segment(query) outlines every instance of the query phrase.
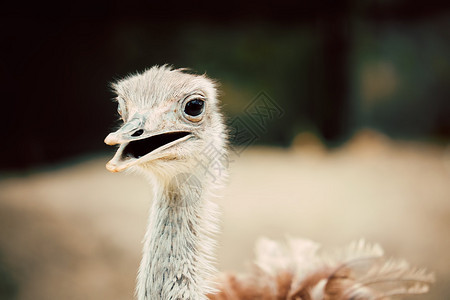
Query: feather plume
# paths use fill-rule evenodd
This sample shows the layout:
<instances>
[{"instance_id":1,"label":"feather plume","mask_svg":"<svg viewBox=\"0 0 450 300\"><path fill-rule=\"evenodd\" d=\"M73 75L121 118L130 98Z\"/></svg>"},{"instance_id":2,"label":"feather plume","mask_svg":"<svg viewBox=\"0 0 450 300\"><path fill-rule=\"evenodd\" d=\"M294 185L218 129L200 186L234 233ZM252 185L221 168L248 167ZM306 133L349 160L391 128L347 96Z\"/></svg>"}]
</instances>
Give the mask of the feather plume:
<instances>
[{"instance_id":1,"label":"feather plume","mask_svg":"<svg viewBox=\"0 0 450 300\"><path fill-rule=\"evenodd\" d=\"M377 244L371 244L361 240L351 243L348 247L328 253L319 253L320 247L317 243L303 239L289 239L284 245L265 238L257 242L255 254L255 261L249 275L224 275L220 280L220 293L208 297L213 300L245 300L249 299L270 300L383 300L396 296L426 293L434 280L434 276L424 270L410 267L408 263L402 260L386 259L382 248Z\"/></svg>"}]
</instances>

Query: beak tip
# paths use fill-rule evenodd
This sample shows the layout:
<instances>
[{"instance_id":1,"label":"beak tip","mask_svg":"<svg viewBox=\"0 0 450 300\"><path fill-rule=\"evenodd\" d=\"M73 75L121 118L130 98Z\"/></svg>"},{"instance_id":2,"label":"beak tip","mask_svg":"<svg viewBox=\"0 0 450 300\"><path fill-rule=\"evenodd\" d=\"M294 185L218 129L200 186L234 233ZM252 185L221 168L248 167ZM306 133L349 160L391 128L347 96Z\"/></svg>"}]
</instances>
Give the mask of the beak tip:
<instances>
[{"instance_id":1,"label":"beak tip","mask_svg":"<svg viewBox=\"0 0 450 300\"><path fill-rule=\"evenodd\" d=\"M104 143L108 145L112 145L111 146L115 144L115 142L114 144L109 134L104 140Z\"/></svg>"},{"instance_id":2,"label":"beak tip","mask_svg":"<svg viewBox=\"0 0 450 300\"><path fill-rule=\"evenodd\" d=\"M116 132L112 132L114 133L110 133L104 140L104 143L108 145L113 146L119 144L123 142L120 136Z\"/></svg>"},{"instance_id":3,"label":"beak tip","mask_svg":"<svg viewBox=\"0 0 450 300\"><path fill-rule=\"evenodd\" d=\"M110 161L110 163L109 161L106 165L106 169L111 172L114 173L116 173L120 171L116 168L118 167Z\"/></svg>"},{"instance_id":4,"label":"beak tip","mask_svg":"<svg viewBox=\"0 0 450 300\"><path fill-rule=\"evenodd\" d=\"M121 164L122 163L117 163L117 162L114 158L106 164L106 169L111 172L113 173L117 173L121 172L129 167L130 165L129 163Z\"/></svg>"}]
</instances>

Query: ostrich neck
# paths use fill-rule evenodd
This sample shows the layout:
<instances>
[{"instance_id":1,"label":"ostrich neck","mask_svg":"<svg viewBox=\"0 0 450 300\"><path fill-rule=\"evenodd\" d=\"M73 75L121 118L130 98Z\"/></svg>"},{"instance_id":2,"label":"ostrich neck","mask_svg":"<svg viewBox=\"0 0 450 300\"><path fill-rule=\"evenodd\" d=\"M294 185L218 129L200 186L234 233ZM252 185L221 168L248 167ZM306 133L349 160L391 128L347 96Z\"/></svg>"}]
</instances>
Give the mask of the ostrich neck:
<instances>
[{"instance_id":1,"label":"ostrich neck","mask_svg":"<svg viewBox=\"0 0 450 300\"><path fill-rule=\"evenodd\" d=\"M139 300L161 300L207 299L205 295L211 291L209 280L214 269L209 258L213 245L210 235L215 230L216 226L214 219L215 206L207 197L208 191L204 190L206 178L199 179L190 173L180 173L168 182L154 184L154 198L151 210L149 224L145 235L143 255L138 276L137 295Z\"/></svg>"}]
</instances>

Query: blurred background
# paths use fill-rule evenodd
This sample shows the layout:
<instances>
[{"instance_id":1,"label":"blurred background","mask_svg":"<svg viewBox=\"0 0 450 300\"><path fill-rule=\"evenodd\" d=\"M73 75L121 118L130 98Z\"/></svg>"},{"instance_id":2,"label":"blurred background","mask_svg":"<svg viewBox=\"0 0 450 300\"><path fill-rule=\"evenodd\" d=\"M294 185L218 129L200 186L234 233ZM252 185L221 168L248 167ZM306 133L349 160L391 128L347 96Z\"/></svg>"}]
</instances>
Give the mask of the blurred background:
<instances>
[{"instance_id":1,"label":"blurred background","mask_svg":"<svg viewBox=\"0 0 450 300\"><path fill-rule=\"evenodd\" d=\"M219 203L223 210L222 233L219 237L219 270L245 271L245 263L251 261L253 244L259 235L280 239L287 235L310 238L330 247L343 245L361 237L381 243L388 253L435 271L438 279L432 293L419 299L450 299L450 6L447 1L348 0L341 1L265 2L186 2L142 3L138 2L16 3L2 4L0 15L1 48L0 74L4 128L0 159L0 299L131 299L152 189L139 177L107 173L103 166L115 151L103 144L104 137L119 124L110 83L128 74L165 63L203 73L219 81L223 106L230 127L245 124L254 137L244 143L231 139L237 147L231 165L230 183ZM263 95L280 113L257 126L248 111Z\"/></svg>"}]
</instances>

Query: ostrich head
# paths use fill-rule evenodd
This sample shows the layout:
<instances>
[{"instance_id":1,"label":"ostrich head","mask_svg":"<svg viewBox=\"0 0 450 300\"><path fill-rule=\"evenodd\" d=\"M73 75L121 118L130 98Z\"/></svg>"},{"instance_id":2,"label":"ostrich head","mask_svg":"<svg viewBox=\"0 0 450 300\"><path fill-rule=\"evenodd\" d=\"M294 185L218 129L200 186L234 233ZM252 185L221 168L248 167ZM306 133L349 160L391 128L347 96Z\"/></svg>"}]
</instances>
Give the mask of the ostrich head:
<instances>
[{"instance_id":1,"label":"ostrich head","mask_svg":"<svg viewBox=\"0 0 450 300\"><path fill-rule=\"evenodd\" d=\"M105 143L109 145L119 145L116 155L107 163L107 169L112 172L119 172L127 169L148 171L155 174L169 177L181 172L190 172L203 151L210 146L220 153L224 152L225 137L222 117L219 111L214 82L203 75L195 75L186 73L183 69L172 69L166 66L152 68L140 74L130 76L112 85L117 95L118 111L124 123L119 129L106 137Z\"/></svg>"}]
</instances>

